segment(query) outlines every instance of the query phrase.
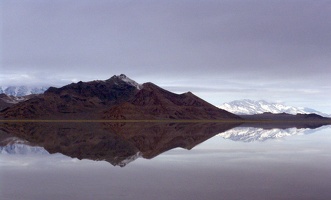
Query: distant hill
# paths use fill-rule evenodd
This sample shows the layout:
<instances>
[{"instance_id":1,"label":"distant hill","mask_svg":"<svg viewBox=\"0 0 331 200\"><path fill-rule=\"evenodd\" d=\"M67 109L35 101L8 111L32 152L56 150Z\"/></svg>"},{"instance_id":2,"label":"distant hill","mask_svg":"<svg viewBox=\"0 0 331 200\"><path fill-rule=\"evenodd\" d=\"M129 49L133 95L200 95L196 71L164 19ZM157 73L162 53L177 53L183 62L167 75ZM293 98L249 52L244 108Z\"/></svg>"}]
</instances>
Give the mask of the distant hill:
<instances>
[{"instance_id":1,"label":"distant hill","mask_svg":"<svg viewBox=\"0 0 331 200\"><path fill-rule=\"evenodd\" d=\"M262 100L255 101L247 99L242 99L244 100L237 100L227 103L225 103L219 106L218 107L238 115L246 115L261 114L266 112L275 113L283 113L294 114L294 115L299 113L303 114L307 114L314 113L323 116L327 117L331 117L331 115L320 112L310 108L301 108L287 105L279 103L273 103Z\"/></svg>"},{"instance_id":2,"label":"distant hill","mask_svg":"<svg viewBox=\"0 0 331 200\"><path fill-rule=\"evenodd\" d=\"M43 94L23 102L18 103L1 111L0 118L31 119L138 119L136 120L147 119L242 119L231 113L216 107L199 98L190 92L182 94L176 94L163 89L152 83L139 84L122 74L103 81L99 80L95 81L73 83L59 88L51 87Z\"/></svg>"},{"instance_id":3,"label":"distant hill","mask_svg":"<svg viewBox=\"0 0 331 200\"><path fill-rule=\"evenodd\" d=\"M299 113L295 115L286 113L274 113L266 112L261 114L247 115L239 115L243 117L241 118L252 120L293 120L328 120L331 118L324 117L313 113L309 114L303 114Z\"/></svg>"}]
</instances>

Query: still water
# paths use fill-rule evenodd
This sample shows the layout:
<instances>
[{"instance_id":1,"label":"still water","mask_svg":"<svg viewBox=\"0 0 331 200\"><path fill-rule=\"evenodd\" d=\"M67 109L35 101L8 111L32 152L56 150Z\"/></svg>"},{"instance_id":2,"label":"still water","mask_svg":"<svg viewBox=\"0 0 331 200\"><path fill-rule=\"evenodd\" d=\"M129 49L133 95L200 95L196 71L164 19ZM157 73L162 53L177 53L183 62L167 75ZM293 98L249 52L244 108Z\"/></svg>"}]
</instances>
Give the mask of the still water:
<instances>
[{"instance_id":1,"label":"still water","mask_svg":"<svg viewBox=\"0 0 331 200\"><path fill-rule=\"evenodd\" d=\"M47 199L189 199L234 199L256 200L263 199L313 199L324 200L331 199L331 126L322 126L314 129L306 128L267 128L251 127L235 124L129 124L90 124L81 125L73 124L23 124L9 125L1 128L0 159L0 199L30 200Z\"/></svg>"}]
</instances>

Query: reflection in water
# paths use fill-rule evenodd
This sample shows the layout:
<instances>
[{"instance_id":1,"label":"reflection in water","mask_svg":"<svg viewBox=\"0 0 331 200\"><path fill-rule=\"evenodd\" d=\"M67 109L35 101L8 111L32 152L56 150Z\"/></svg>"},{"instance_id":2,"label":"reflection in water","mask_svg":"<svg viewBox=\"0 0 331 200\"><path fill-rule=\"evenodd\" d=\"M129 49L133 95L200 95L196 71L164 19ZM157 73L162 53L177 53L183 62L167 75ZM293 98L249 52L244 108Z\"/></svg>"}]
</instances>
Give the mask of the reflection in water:
<instances>
[{"instance_id":1,"label":"reflection in water","mask_svg":"<svg viewBox=\"0 0 331 200\"><path fill-rule=\"evenodd\" d=\"M15 137L9 137L0 141L0 154L12 154L10 155L17 154L23 155L40 154L49 154L43 147L35 146L31 145L28 141Z\"/></svg>"},{"instance_id":2,"label":"reflection in water","mask_svg":"<svg viewBox=\"0 0 331 200\"><path fill-rule=\"evenodd\" d=\"M331 138L330 129L319 129L315 134L305 134L316 129L295 129L286 127L281 134L277 132L268 125L264 127L254 125L255 129L239 127L230 129L240 124L208 124L130 123L126 124L122 123L87 123L83 124L67 123L20 123L16 124L0 124L0 145L5 153L0 155L0 199L36 200L41 199L162 199L225 199L229 200L242 199L252 200L277 199L314 199L325 200L330 199L331 172L329 165L331 161ZM295 134L297 135L281 142L271 139L266 142L237 142L212 136L233 132L235 130L245 131L245 133L236 137L251 141L249 138L261 140ZM28 149L33 148L42 148L37 146L41 146L52 154L47 155ZM24 146L24 151L14 150L16 144ZM260 130L261 134L254 137L253 130ZM138 157L155 159L149 160L139 159L132 163ZM123 168L112 167L109 163L113 165L127 166ZM91 160L105 160L108 162L96 162ZM180 148L189 149L195 148L190 152ZM66 157L60 154L53 154L58 152L71 157ZM16 153L27 153L21 156ZM15 153L12 157L9 153ZM32 154L36 156L26 156ZM85 159L80 160L71 158Z\"/></svg>"},{"instance_id":3,"label":"reflection in water","mask_svg":"<svg viewBox=\"0 0 331 200\"><path fill-rule=\"evenodd\" d=\"M232 129L219 134L221 137L235 141L249 142L260 141L262 142L271 139L279 139L284 137L297 135L308 134L318 131L314 129L304 128L288 128L284 129L276 128L269 129L250 127L236 127Z\"/></svg>"},{"instance_id":4,"label":"reflection in water","mask_svg":"<svg viewBox=\"0 0 331 200\"><path fill-rule=\"evenodd\" d=\"M190 150L197 145L218 134L221 137L235 141L240 141L249 142L280 138L287 136L302 134L310 132L315 129L305 128L289 128L289 124L282 125L278 124L273 125L279 128L274 128L269 124L252 124L256 127L247 127L247 124L233 123L5 123L2 128L3 130L1 137L0 149L2 153L18 153L22 154L29 153L39 153L43 154L52 153L60 153L73 158L96 160L104 160L115 166L119 166L123 167L140 157L150 159L166 151L179 147ZM309 127L313 127L310 123Z\"/></svg>"},{"instance_id":5,"label":"reflection in water","mask_svg":"<svg viewBox=\"0 0 331 200\"><path fill-rule=\"evenodd\" d=\"M105 160L113 165L124 166L129 163L140 157L150 159L168 150L179 147L186 149L191 149L197 145L221 132L228 130L240 124L237 123L222 123L206 124L200 123L196 124L192 123L187 124L177 123L88 123L20 123L16 124L5 124L3 130L14 137L19 137L33 145L44 147L49 153L60 153L75 158L97 160Z\"/></svg>"}]
</instances>

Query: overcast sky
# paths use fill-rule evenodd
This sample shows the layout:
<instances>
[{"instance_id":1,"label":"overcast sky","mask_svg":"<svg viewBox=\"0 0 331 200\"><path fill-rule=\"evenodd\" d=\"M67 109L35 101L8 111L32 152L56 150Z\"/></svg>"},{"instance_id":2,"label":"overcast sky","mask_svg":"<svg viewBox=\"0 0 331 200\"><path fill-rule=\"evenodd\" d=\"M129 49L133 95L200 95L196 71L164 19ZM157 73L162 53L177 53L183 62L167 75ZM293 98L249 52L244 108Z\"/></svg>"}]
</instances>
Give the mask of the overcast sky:
<instances>
[{"instance_id":1,"label":"overcast sky","mask_svg":"<svg viewBox=\"0 0 331 200\"><path fill-rule=\"evenodd\" d=\"M1 18L0 85L52 85L59 86L80 80L86 81L98 79L104 80L114 75L125 74L140 83L152 82L173 92L179 93L189 91L216 105L233 100L247 98L255 100L261 99L284 102L289 105L311 107L331 114L331 1L305 0L258 0L254 1L246 0L213 1L201 0L127 1L123 0L113 1L89 0L0 0L1 8L0 12Z\"/></svg>"}]
</instances>

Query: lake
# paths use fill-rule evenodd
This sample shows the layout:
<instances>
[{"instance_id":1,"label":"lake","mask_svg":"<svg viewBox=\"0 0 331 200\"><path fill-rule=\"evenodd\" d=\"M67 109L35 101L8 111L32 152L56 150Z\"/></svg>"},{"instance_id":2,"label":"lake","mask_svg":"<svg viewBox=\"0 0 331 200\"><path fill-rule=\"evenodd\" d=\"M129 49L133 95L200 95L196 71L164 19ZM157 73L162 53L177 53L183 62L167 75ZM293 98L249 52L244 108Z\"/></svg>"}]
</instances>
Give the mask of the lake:
<instances>
[{"instance_id":1,"label":"lake","mask_svg":"<svg viewBox=\"0 0 331 200\"><path fill-rule=\"evenodd\" d=\"M284 199L307 199L331 200L331 126L303 128L277 128L216 123L208 124L190 123L182 124L170 123L152 124L121 123L117 124L103 123L19 123L6 125L1 128L0 181L0 199L34 200L43 199L145 199L219 199L234 200L243 199L247 200Z\"/></svg>"}]
</instances>

